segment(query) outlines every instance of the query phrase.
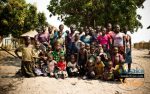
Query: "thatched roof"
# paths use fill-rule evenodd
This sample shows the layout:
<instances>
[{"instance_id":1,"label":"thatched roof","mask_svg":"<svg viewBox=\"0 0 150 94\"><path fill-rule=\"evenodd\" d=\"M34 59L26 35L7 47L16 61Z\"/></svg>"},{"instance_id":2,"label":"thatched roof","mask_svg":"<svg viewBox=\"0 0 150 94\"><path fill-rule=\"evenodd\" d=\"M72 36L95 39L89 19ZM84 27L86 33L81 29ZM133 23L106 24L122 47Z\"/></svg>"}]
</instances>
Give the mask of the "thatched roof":
<instances>
[{"instance_id":1,"label":"thatched roof","mask_svg":"<svg viewBox=\"0 0 150 94\"><path fill-rule=\"evenodd\" d=\"M21 37L30 36L28 37L35 38L33 37L39 33L35 30L30 30L30 31L25 33L21 35Z\"/></svg>"}]
</instances>

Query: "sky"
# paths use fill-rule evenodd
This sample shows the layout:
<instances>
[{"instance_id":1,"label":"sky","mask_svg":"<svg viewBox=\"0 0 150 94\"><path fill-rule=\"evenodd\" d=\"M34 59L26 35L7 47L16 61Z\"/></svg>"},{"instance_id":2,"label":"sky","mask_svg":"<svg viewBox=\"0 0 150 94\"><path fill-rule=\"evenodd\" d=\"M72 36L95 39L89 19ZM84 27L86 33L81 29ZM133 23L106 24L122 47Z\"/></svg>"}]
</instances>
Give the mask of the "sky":
<instances>
[{"instance_id":1,"label":"sky","mask_svg":"<svg viewBox=\"0 0 150 94\"><path fill-rule=\"evenodd\" d=\"M138 31L134 33L130 36L132 36L132 43L136 43L142 41L150 41L150 29L147 29L148 26L150 26L150 0L146 0L144 3L144 9L138 9L137 12L139 14L142 16L142 19L140 20L143 25L143 28L138 30ZM59 25L62 24L64 23L62 22L60 22L57 18L57 16L52 16L51 18L49 17L50 13L47 9L47 5L49 4L50 0L26 0L27 3L35 4L37 8L38 12L44 12L46 16L48 23L49 23L54 26L58 28ZM64 29L66 30L69 29L66 25Z\"/></svg>"}]
</instances>

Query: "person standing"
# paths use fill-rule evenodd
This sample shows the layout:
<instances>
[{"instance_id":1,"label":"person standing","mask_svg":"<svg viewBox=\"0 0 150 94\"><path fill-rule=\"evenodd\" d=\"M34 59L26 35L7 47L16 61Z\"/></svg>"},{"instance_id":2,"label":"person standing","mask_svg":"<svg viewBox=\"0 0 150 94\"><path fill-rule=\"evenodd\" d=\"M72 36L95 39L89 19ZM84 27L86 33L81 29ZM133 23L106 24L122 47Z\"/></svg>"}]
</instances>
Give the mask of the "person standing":
<instances>
[{"instance_id":1,"label":"person standing","mask_svg":"<svg viewBox=\"0 0 150 94\"><path fill-rule=\"evenodd\" d=\"M113 47L118 47L119 52L122 56L123 54L124 60L125 58L125 54L126 50L125 52L126 48L126 37L124 33L120 32L120 25L116 24L115 27L114 33L115 31L115 33L113 37Z\"/></svg>"},{"instance_id":2,"label":"person standing","mask_svg":"<svg viewBox=\"0 0 150 94\"><path fill-rule=\"evenodd\" d=\"M128 27L126 25L123 30L124 33L126 37L126 48L125 61L128 65L128 72L130 72L132 60L132 53L131 55L132 49L131 37L128 33L127 35L128 29Z\"/></svg>"},{"instance_id":3,"label":"person standing","mask_svg":"<svg viewBox=\"0 0 150 94\"><path fill-rule=\"evenodd\" d=\"M30 37L25 37L25 46L17 48L15 51L15 53L22 61L21 66L21 70L22 76L29 77L34 77L35 76L34 69L34 58L33 58L35 55L33 50L33 46L31 45L31 41ZM21 57L18 53L20 50L22 54L22 55Z\"/></svg>"}]
</instances>

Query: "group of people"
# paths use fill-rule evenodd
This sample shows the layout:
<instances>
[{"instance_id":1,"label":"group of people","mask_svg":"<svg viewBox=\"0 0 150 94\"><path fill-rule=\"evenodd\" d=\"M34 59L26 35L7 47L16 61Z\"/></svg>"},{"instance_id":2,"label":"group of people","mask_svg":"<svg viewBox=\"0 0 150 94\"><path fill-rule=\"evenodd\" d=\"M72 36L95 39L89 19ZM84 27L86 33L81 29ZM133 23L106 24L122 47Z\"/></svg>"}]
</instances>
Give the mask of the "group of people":
<instances>
[{"instance_id":1,"label":"group of people","mask_svg":"<svg viewBox=\"0 0 150 94\"><path fill-rule=\"evenodd\" d=\"M127 35L128 27L126 26L121 29L119 25L117 24L113 26L114 28L112 29L112 26L109 22L106 27L102 26L96 26L96 28L90 27L82 27L78 28L77 29L75 25L70 25L70 30L64 31L64 26L62 23L59 27L59 30L55 31L53 31L51 27L45 27L43 26L41 30L38 30L39 33L34 37L34 41L35 41L34 45L35 46L31 45L31 38L27 36L27 37L23 38L25 39L25 45L16 49L15 52L18 57L22 59L21 70L21 74L26 77L42 76L46 76L58 78L75 77L80 77L84 79L91 79L114 80L120 80L121 76L120 75L127 72L130 72L132 60L131 53L131 37L128 33ZM124 70L124 64L127 63L128 65L128 70ZM20 50L22 52L22 56L18 55Z\"/></svg>"}]
</instances>

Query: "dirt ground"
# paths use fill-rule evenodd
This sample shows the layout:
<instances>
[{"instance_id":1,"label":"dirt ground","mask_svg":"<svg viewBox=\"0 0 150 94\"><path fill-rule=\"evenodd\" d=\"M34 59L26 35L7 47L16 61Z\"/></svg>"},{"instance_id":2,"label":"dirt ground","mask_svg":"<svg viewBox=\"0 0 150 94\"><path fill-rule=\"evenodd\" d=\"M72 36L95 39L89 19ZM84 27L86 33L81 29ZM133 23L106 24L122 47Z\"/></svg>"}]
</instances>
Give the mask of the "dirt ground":
<instances>
[{"instance_id":1,"label":"dirt ground","mask_svg":"<svg viewBox=\"0 0 150 94\"><path fill-rule=\"evenodd\" d=\"M116 82L105 81L97 80L83 80L78 78L74 78L58 79L46 77L24 78L20 78L15 77L15 74L18 69L20 69L20 65L21 61L18 59L11 56L5 52L4 51L0 51L0 94L150 94L150 55L148 55L148 50L139 50L133 49L133 53L132 51L133 57L133 66L131 67L136 67L137 64L141 66L140 67L144 69L144 78L127 78L126 83Z\"/></svg>"}]
</instances>

